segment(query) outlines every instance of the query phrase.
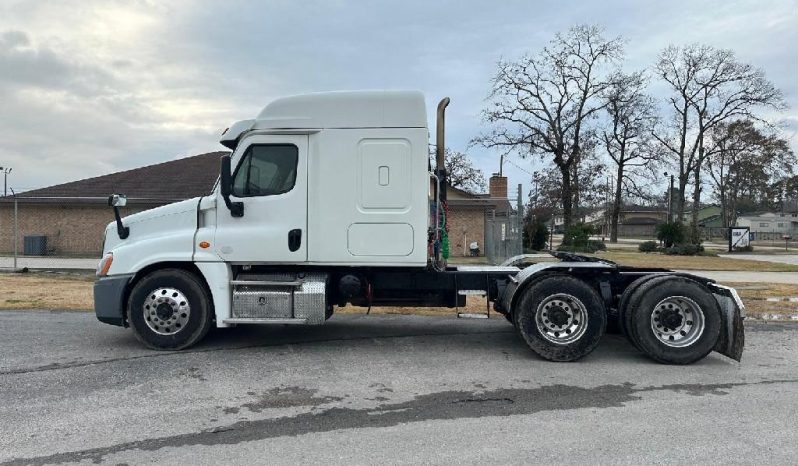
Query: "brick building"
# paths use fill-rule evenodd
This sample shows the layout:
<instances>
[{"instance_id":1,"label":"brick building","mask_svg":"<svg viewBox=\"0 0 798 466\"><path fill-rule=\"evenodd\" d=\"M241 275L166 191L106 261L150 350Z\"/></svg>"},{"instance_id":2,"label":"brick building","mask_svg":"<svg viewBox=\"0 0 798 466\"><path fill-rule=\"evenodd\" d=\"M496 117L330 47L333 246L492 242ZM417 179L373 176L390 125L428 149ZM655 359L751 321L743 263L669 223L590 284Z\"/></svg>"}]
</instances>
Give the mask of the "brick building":
<instances>
[{"instance_id":1,"label":"brick building","mask_svg":"<svg viewBox=\"0 0 798 466\"><path fill-rule=\"evenodd\" d=\"M507 177L492 176L489 182L489 194L472 194L456 188L448 187L447 194L449 209L448 221L451 256L470 256L469 246L470 242L477 242L481 255L485 252L486 239L488 220L494 216L506 215L511 208L507 194Z\"/></svg>"},{"instance_id":2,"label":"brick building","mask_svg":"<svg viewBox=\"0 0 798 466\"><path fill-rule=\"evenodd\" d=\"M220 163L219 158L224 152L212 152L139 168L29 191L17 195L17 245L19 253L23 253L25 236L46 236L47 255L95 257L101 255L103 231L106 225L113 220L113 214L107 203L108 196L114 192L128 195L128 206L122 209L122 214L127 215L188 198L204 195L210 192L218 176ZM14 197L0 197L0 255L13 251Z\"/></svg>"}]
</instances>

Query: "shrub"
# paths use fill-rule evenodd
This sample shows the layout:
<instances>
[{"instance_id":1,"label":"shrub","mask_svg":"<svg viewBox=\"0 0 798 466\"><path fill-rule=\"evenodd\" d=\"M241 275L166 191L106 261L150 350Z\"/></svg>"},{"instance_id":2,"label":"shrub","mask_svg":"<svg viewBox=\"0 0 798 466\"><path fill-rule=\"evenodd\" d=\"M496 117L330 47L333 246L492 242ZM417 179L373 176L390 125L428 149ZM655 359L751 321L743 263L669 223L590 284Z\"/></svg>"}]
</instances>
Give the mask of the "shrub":
<instances>
[{"instance_id":1,"label":"shrub","mask_svg":"<svg viewBox=\"0 0 798 466\"><path fill-rule=\"evenodd\" d=\"M588 240L584 243L579 245L573 245L562 244L556 249L559 251L576 252L583 253L594 253L601 250L601 251L606 250L606 245L604 242L596 240Z\"/></svg>"},{"instance_id":2,"label":"shrub","mask_svg":"<svg viewBox=\"0 0 798 466\"><path fill-rule=\"evenodd\" d=\"M745 246L739 247L734 248L734 252L753 252L754 250L753 246L749 245Z\"/></svg>"},{"instance_id":3,"label":"shrub","mask_svg":"<svg viewBox=\"0 0 798 466\"><path fill-rule=\"evenodd\" d=\"M582 223L578 223L570 226L564 233L562 244L570 246L583 247L587 245L590 236L593 232L593 227L590 225Z\"/></svg>"},{"instance_id":4,"label":"shrub","mask_svg":"<svg viewBox=\"0 0 798 466\"><path fill-rule=\"evenodd\" d=\"M541 251L546 249L549 236L549 231L545 223L538 218L536 218L532 223L527 226L526 239L530 248L535 251Z\"/></svg>"},{"instance_id":5,"label":"shrub","mask_svg":"<svg viewBox=\"0 0 798 466\"><path fill-rule=\"evenodd\" d=\"M685 243L681 244L678 244L664 249L665 254L672 255L681 255L683 256L698 255L704 252L704 247L700 245Z\"/></svg>"},{"instance_id":6,"label":"shrub","mask_svg":"<svg viewBox=\"0 0 798 466\"><path fill-rule=\"evenodd\" d=\"M664 242L665 248L670 248L675 245L681 244L685 242L686 231L683 225L677 222L668 222L657 225L656 230L657 239Z\"/></svg>"},{"instance_id":7,"label":"shrub","mask_svg":"<svg viewBox=\"0 0 798 466\"><path fill-rule=\"evenodd\" d=\"M638 250L641 252L656 252L658 248L658 246L657 242L653 241L646 241L640 244L639 243Z\"/></svg>"}]
</instances>

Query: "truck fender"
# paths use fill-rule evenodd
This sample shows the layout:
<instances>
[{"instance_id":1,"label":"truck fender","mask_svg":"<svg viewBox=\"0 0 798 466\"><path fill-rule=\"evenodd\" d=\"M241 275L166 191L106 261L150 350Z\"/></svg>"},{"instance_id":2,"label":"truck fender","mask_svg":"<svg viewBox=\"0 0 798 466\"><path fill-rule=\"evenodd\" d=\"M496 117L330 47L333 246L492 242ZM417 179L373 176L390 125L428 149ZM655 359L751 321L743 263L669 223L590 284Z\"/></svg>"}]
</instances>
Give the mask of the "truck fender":
<instances>
[{"instance_id":1,"label":"truck fender","mask_svg":"<svg viewBox=\"0 0 798 466\"><path fill-rule=\"evenodd\" d=\"M511 277L509 283L500 297L501 309L509 314L513 312L514 307L518 301L522 291L541 279L552 274L561 273L572 275L575 269L585 272L589 270L602 271L611 271L615 270L616 266L609 263L597 262L541 262L522 269L519 273Z\"/></svg>"}]
</instances>

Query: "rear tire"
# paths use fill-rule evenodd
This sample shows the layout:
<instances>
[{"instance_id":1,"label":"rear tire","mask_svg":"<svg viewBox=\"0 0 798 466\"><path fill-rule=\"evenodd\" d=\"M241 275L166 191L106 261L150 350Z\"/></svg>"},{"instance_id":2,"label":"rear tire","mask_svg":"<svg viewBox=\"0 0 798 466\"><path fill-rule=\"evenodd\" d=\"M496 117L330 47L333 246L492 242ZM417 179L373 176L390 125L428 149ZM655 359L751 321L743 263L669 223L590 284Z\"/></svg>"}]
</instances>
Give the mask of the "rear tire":
<instances>
[{"instance_id":1,"label":"rear tire","mask_svg":"<svg viewBox=\"0 0 798 466\"><path fill-rule=\"evenodd\" d=\"M137 339L149 348L157 350L178 350L187 348L199 342L208 332L212 325L212 307L210 298L204 286L195 275L180 269L163 269L151 273L142 278L132 289L128 302L128 319Z\"/></svg>"},{"instance_id":2,"label":"rear tire","mask_svg":"<svg viewBox=\"0 0 798 466\"><path fill-rule=\"evenodd\" d=\"M719 336L721 327L721 311L717 302L709 290L697 282L683 277L669 276L656 278L642 285L629 300L628 312L631 320L630 329L630 337L641 351L656 361L668 364L689 364L704 358L713 350Z\"/></svg>"},{"instance_id":3,"label":"rear tire","mask_svg":"<svg viewBox=\"0 0 798 466\"><path fill-rule=\"evenodd\" d=\"M654 279L660 279L665 277L658 275L648 275L636 279L628 286L621 297L618 308L618 325L622 333L633 346L637 347L636 341L632 338L630 329L632 324L631 312L629 310L629 304L633 297L638 300L640 295L635 295L642 285Z\"/></svg>"},{"instance_id":4,"label":"rear tire","mask_svg":"<svg viewBox=\"0 0 798 466\"><path fill-rule=\"evenodd\" d=\"M553 361L575 361L592 352L606 330L606 312L602 301L597 292L584 282L572 277L559 275L542 279L525 290L513 312L516 328L527 344L532 350L545 359Z\"/></svg>"}]
</instances>

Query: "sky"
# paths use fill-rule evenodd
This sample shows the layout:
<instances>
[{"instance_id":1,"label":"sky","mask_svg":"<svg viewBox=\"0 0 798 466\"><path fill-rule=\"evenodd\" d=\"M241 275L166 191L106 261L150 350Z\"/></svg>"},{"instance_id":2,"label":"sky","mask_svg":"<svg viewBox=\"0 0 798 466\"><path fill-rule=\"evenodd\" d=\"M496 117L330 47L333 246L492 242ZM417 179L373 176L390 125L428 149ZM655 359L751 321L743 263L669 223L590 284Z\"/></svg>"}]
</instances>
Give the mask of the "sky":
<instances>
[{"instance_id":1,"label":"sky","mask_svg":"<svg viewBox=\"0 0 798 466\"><path fill-rule=\"evenodd\" d=\"M740 60L760 67L784 94L789 110L766 116L782 125L794 148L798 150L798 51L798 0L748 1L532 1L473 2L469 1L330 1L71 0L0 0L0 166L13 168L7 184L19 192L221 149L217 141L222 130L237 120L252 118L272 99L286 95L331 90L372 89L419 89L426 94L430 128L434 131L434 109L440 97L452 98L447 115L447 146L468 153L486 175L499 170L499 155L493 150L469 146L469 141L487 128L481 118L498 59L515 59L538 50L557 33L577 24L600 24L608 37L621 36L626 40L625 70L650 69L662 47L697 42L734 50ZM527 191L531 172L541 167L541 161L513 156L504 163L510 186L522 183ZM652 86L655 97L663 90Z\"/></svg>"}]
</instances>

